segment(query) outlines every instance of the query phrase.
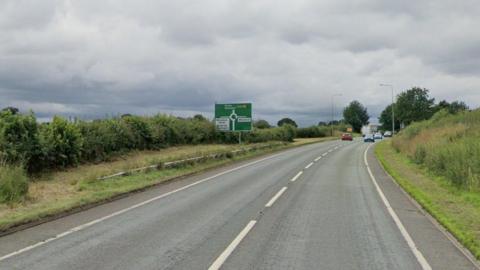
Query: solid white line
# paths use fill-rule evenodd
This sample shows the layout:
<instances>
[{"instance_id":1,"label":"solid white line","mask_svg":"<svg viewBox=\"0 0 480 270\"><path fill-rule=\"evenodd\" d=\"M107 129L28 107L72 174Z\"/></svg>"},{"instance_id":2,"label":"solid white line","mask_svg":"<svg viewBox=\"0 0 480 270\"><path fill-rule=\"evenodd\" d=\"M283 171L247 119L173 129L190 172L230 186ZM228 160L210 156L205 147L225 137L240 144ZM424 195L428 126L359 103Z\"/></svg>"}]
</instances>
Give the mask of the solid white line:
<instances>
[{"instance_id":1,"label":"solid white line","mask_svg":"<svg viewBox=\"0 0 480 270\"><path fill-rule=\"evenodd\" d=\"M210 180L223 175L230 173L252 165L278 156L284 153L281 153L274 155L251 162L211 176L190 184L177 189L152 198L129 207L123 209L108 215L73 228L69 230L59 234L51 238L41 241L37 243L11 253L5 255L0 258L0 262L4 260L14 256L44 245L55 240L57 240L73 233L84 229L106 220L122 214L129 211L140 207L173 194Z\"/></svg>"},{"instance_id":2,"label":"solid white line","mask_svg":"<svg viewBox=\"0 0 480 270\"><path fill-rule=\"evenodd\" d=\"M310 168L313 164L313 162L309 163L305 168L306 169Z\"/></svg>"},{"instance_id":3,"label":"solid white line","mask_svg":"<svg viewBox=\"0 0 480 270\"><path fill-rule=\"evenodd\" d=\"M391 206L377 182L369 166L367 159L367 153L372 144L367 147L364 153L364 162L371 179L382 201L386 207L388 212L391 216L407 243L410 249L413 253L423 270L431 270L431 267L423 255L418 249L415 244L413 240L399 218L396 213Z\"/></svg>"},{"instance_id":4,"label":"solid white line","mask_svg":"<svg viewBox=\"0 0 480 270\"><path fill-rule=\"evenodd\" d=\"M287 189L287 187L283 187L278 193L277 191L277 194L271 198L269 202L264 206L266 207L271 207L275 202Z\"/></svg>"},{"instance_id":5,"label":"solid white line","mask_svg":"<svg viewBox=\"0 0 480 270\"><path fill-rule=\"evenodd\" d=\"M303 171L298 172L291 180L289 181L294 182L303 174Z\"/></svg>"},{"instance_id":6,"label":"solid white line","mask_svg":"<svg viewBox=\"0 0 480 270\"><path fill-rule=\"evenodd\" d=\"M317 157L314 161L316 162L319 161L322 157L323 156L321 156Z\"/></svg>"},{"instance_id":7,"label":"solid white line","mask_svg":"<svg viewBox=\"0 0 480 270\"><path fill-rule=\"evenodd\" d=\"M255 220L251 220L246 226L229 245L213 263L208 269L209 270L218 270L223 264L235 249L249 232L254 226L255 225L257 221Z\"/></svg>"}]
</instances>

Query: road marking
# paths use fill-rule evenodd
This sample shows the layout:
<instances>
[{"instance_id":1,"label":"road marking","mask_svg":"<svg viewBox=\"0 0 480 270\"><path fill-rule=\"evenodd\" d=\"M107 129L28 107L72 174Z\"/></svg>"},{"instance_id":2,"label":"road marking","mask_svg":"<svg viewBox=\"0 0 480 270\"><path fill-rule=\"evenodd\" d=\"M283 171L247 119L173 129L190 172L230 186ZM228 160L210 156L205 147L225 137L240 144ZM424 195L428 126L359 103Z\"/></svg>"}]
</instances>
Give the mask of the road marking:
<instances>
[{"instance_id":1,"label":"road marking","mask_svg":"<svg viewBox=\"0 0 480 270\"><path fill-rule=\"evenodd\" d=\"M397 215L391 206L377 182L369 166L367 159L367 153L372 144L367 147L364 153L364 162L371 179L382 201L386 207L388 212L391 216L407 243L410 249L413 253L423 270L431 270L431 267L423 255L418 249L415 244L413 240Z\"/></svg>"},{"instance_id":2,"label":"road marking","mask_svg":"<svg viewBox=\"0 0 480 270\"><path fill-rule=\"evenodd\" d=\"M294 182L303 174L303 171L298 172L291 180L289 181Z\"/></svg>"},{"instance_id":3,"label":"road marking","mask_svg":"<svg viewBox=\"0 0 480 270\"><path fill-rule=\"evenodd\" d=\"M245 237L254 226L255 225L257 221L255 220L251 220L245 227L237 236L220 255L213 263L208 269L209 270L216 270L220 269L220 268L235 249Z\"/></svg>"},{"instance_id":4,"label":"road marking","mask_svg":"<svg viewBox=\"0 0 480 270\"><path fill-rule=\"evenodd\" d=\"M325 156L329 153L325 153L323 154L321 155L324 156Z\"/></svg>"},{"instance_id":5,"label":"road marking","mask_svg":"<svg viewBox=\"0 0 480 270\"><path fill-rule=\"evenodd\" d=\"M319 161L322 157L323 156L321 156L317 157L314 161L316 162Z\"/></svg>"},{"instance_id":6,"label":"road marking","mask_svg":"<svg viewBox=\"0 0 480 270\"><path fill-rule=\"evenodd\" d=\"M306 169L310 168L313 164L313 162L309 163L305 168Z\"/></svg>"},{"instance_id":7,"label":"road marking","mask_svg":"<svg viewBox=\"0 0 480 270\"><path fill-rule=\"evenodd\" d=\"M264 206L266 207L271 207L275 202L287 189L288 188L284 186L281 190L277 192L277 194L272 197L269 202Z\"/></svg>"},{"instance_id":8,"label":"road marking","mask_svg":"<svg viewBox=\"0 0 480 270\"><path fill-rule=\"evenodd\" d=\"M330 149L328 151L329 153L333 151L334 150Z\"/></svg>"},{"instance_id":9,"label":"road marking","mask_svg":"<svg viewBox=\"0 0 480 270\"><path fill-rule=\"evenodd\" d=\"M274 155L251 162L228 170L203 179L177 189L152 198L129 207L123 209L108 215L78 226L59 234L55 236L26 247L16 251L5 255L0 258L0 262L9 258L20 254L41 246L69 235L75 232L80 231L101 222L142 206L166 197L173 194L218 177L241 169L255 164L278 156L284 153L280 153Z\"/></svg>"},{"instance_id":10,"label":"road marking","mask_svg":"<svg viewBox=\"0 0 480 270\"><path fill-rule=\"evenodd\" d=\"M338 149L338 146L337 146L333 148L336 149L334 150Z\"/></svg>"}]
</instances>

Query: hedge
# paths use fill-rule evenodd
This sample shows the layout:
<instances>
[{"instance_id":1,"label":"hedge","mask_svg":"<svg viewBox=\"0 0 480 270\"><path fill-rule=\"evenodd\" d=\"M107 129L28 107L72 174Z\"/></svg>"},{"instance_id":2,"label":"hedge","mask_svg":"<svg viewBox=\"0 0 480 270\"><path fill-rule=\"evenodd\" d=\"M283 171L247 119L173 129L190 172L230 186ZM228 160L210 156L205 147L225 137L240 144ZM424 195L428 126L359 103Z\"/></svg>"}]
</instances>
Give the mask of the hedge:
<instances>
[{"instance_id":1,"label":"hedge","mask_svg":"<svg viewBox=\"0 0 480 270\"><path fill-rule=\"evenodd\" d=\"M232 133L216 132L214 123L200 116L196 116L192 118L182 118L161 114L149 117L128 115L107 119L99 119L91 121L69 121L56 115L50 123L37 123L34 113L24 114L14 113L10 111L1 111L0 116L0 159L10 164L22 165L31 173L47 169L60 168L77 165L82 162L100 162L108 159L113 155L134 150L153 150L175 145L214 143L236 143L239 135ZM286 125L281 127L265 129L255 129L251 132L242 134L242 142L262 142L274 140L283 141L293 141L296 135L296 128Z\"/></svg>"}]
</instances>

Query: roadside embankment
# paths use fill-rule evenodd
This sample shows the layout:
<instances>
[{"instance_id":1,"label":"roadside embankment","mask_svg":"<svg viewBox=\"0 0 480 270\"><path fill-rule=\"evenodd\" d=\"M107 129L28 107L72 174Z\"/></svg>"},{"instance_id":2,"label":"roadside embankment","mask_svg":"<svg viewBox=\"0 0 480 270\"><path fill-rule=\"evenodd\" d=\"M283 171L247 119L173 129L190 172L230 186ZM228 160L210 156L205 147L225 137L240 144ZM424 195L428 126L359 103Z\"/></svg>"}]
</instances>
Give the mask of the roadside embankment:
<instances>
[{"instance_id":1,"label":"roadside embankment","mask_svg":"<svg viewBox=\"0 0 480 270\"><path fill-rule=\"evenodd\" d=\"M455 237L478 259L480 258L480 191L467 188L463 185L459 185L452 182L446 175L442 176L429 169L429 166L417 163L412 157L405 153L397 150L394 146L396 140L388 140L380 143L375 147L375 154L385 169L395 180L398 184Z\"/></svg>"}]
</instances>

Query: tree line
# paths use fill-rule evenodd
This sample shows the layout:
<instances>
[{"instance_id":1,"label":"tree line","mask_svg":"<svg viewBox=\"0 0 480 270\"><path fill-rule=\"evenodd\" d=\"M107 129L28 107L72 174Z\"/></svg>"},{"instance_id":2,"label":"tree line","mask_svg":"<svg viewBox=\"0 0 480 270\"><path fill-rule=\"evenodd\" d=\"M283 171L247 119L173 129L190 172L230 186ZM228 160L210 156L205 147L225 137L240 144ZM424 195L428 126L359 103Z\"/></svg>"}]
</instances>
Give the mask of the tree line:
<instances>
[{"instance_id":1,"label":"tree line","mask_svg":"<svg viewBox=\"0 0 480 270\"><path fill-rule=\"evenodd\" d=\"M434 98L429 97L429 90L425 88L415 87L404 91L397 95L395 103L393 103L393 108L395 116L395 129L398 130L402 127L405 127L411 124L411 123L429 119L436 113L443 110L450 114L454 114L469 109L465 102L461 101L454 101L450 103L445 100L443 100L436 104ZM381 128L385 130L390 130L392 126L392 104L390 104L380 113L379 121L381 124Z\"/></svg>"},{"instance_id":2,"label":"tree line","mask_svg":"<svg viewBox=\"0 0 480 270\"><path fill-rule=\"evenodd\" d=\"M457 101L449 102L445 100L435 103L435 99L429 96L429 90L425 88L415 87L404 91L397 95L395 103L393 103L395 126L395 130L399 130L411 124L411 123L429 119L435 114L440 111L444 111L449 114L455 114L462 111L469 110L468 106L462 101ZM355 132L360 132L361 127L369 123L369 115L365 106L358 101L354 100L347 106L343 109L343 119L339 121L351 125ZM381 113L379 119L381 130L390 130L392 126L392 104L389 104Z\"/></svg>"}]
</instances>

